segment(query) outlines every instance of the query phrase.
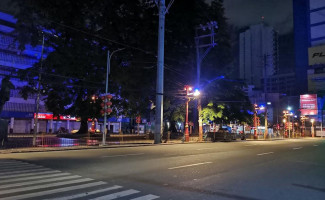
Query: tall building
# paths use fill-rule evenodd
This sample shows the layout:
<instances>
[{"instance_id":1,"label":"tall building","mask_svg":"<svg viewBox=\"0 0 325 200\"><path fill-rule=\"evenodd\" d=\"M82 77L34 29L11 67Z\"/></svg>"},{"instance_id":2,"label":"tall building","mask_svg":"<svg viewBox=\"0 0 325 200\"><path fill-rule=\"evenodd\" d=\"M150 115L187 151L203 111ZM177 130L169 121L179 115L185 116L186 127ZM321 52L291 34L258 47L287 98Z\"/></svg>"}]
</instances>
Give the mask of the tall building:
<instances>
[{"instance_id":1,"label":"tall building","mask_svg":"<svg viewBox=\"0 0 325 200\"><path fill-rule=\"evenodd\" d=\"M325 52L325 0L293 0L294 23L295 45L295 54L296 84L297 94L312 93L316 93L320 95L325 95L325 58L324 60Z\"/></svg>"},{"instance_id":2,"label":"tall building","mask_svg":"<svg viewBox=\"0 0 325 200\"><path fill-rule=\"evenodd\" d=\"M277 34L272 27L267 26L263 23L255 25L248 27L250 28L240 34L239 43L239 50L240 58L239 62L240 70L240 78L246 81L247 85L253 85L257 88L266 91L266 86L264 77L267 77L277 73L278 69L278 38Z\"/></svg>"}]
</instances>

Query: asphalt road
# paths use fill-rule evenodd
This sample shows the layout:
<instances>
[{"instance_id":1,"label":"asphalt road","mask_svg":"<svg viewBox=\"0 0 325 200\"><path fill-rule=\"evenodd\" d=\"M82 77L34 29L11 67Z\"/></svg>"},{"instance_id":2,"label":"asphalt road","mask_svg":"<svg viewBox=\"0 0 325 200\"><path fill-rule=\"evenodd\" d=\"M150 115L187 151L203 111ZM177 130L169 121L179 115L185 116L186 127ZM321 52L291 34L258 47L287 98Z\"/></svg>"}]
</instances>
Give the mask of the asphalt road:
<instances>
[{"instance_id":1,"label":"asphalt road","mask_svg":"<svg viewBox=\"0 0 325 200\"><path fill-rule=\"evenodd\" d=\"M131 199L135 200L168 199L178 200L251 199L292 199L296 200L303 199L325 199L325 140L319 139L293 139L289 140L267 141L247 141L162 145L120 148L90 149L86 150L6 154L0 155L0 199L75 199Z\"/></svg>"}]
</instances>

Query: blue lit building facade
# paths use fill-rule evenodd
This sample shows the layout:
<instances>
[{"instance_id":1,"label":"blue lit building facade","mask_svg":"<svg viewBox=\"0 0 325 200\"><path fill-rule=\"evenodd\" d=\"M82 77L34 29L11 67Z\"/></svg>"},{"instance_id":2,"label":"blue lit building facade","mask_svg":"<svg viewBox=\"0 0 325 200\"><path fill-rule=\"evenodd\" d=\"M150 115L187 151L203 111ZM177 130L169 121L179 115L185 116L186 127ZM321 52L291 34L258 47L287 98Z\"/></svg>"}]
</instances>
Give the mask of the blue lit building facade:
<instances>
[{"instance_id":1,"label":"blue lit building facade","mask_svg":"<svg viewBox=\"0 0 325 200\"><path fill-rule=\"evenodd\" d=\"M313 60L317 59L318 55L322 55L322 51L325 55L325 0L293 0L294 24L295 46L295 57L296 81L296 89L297 95L308 93L316 93L323 96L325 93L325 60L318 59L315 63ZM314 52L312 56L310 52Z\"/></svg>"},{"instance_id":2,"label":"blue lit building facade","mask_svg":"<svg viewBox=\"0 0 325 200\"><path fill-rule=\"evenodd\" d=\"M318 114L309 116L310 118L316 119L316 127L324 127L325 93L325 0L293 0L294 23L295 45L295 57L296 79L297 77L296 87L297 95L304 94L318 94ZM316 135L319 135L321 129L316 128Z\"/></svg>"},{"instance_id":3,"label":"blue lit building facade","mask_svg":"<svg viewBox=\"0 0 325 200\"><path fill-rule=\"evenodd\" d=\"M20 81L17 76L17 72L22 69L26 69L33 66L35 63L39 62L41 55L41 45L34 47L26 44L24 52L18 49L18 45L12 32L15 27L16 20L13 16L6 13L0 12L0 83L5 76L9 76L11 81L14 85L15 89L11 90L10 96L10 100L4 105L3 110L0 114L0 117L10 121L9 129L10 133L33 133L34 115L36 108L36 95L30 95L26 100L22 98L19 92L21 87L27 84L26 82ZM57 120L42 118L42 116L46 116L47 111L43 101L40 101L39 111L41 116L37 126L37 132L55 132L58 128L63 127L71 129L79 129L79 122L71 122L67 120ZM49 48L45 48L44 57L49 52Z\"/></svg>"}]
</instances>

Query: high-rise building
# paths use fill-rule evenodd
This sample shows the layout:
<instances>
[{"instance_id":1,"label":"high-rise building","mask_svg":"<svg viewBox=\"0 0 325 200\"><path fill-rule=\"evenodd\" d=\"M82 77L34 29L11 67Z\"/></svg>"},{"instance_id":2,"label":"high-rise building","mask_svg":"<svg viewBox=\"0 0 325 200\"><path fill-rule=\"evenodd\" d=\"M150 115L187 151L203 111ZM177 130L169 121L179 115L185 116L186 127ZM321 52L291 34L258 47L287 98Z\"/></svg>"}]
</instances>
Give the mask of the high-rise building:
<instances>
[{"instance_id":1,"label":"high-rise building","mask_svg":"<svg viewBox=\"0 0 325 200\"><path fill-rule=\"evenodd\" d=\"M295 58L296 80L296 90L298 94L303 94L308 92L323 95L325 94L325 23L325 0L293 0L294 23L295 45Z\"/></svg>"},{"instance_id":2,"label":"high-rise building","mask_svg":"<svg viewBox=\"0 0 325 200\"><path fill-rule=\"evenodd\" d=\"M277 73L278 69L278 36L272 27L267 26L263 23L255 25L248 27L250 28L240 34L239 49L240 58L239 62L240 70L240 78L246 81L247 85L253 85L257 88L262 90L266 92L267 88L266 89L265 78L266 78Z\"/></svg>"}]
</instances>

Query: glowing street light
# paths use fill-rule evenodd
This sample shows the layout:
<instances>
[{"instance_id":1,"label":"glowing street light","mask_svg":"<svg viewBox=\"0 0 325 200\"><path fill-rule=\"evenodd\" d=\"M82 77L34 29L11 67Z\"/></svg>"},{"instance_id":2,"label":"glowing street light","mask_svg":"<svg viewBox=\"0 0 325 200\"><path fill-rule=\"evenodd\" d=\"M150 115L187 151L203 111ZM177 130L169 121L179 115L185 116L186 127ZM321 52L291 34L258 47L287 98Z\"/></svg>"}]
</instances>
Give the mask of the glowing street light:
<instances>
[{"instance_id":1,"label":"glowing street light","mask_svg":"<svg viewBox=\"0 0 325 200\"><path fill-rule=\"evenodd\" d=\"M314 137L314 125L315 119L311 119L310 122L311 120L312 125L311 129L312 137Z\"/></svg>"},{"instance_id":2,"label":"glowing street light","mask_svg":"<svg viewBox=\"0 0 325 200\"><path fill-rule=\"evenodd\" d=\"M200 95L200 91L197 89L195 89L193 95L194 96L196 97Z\"/></svg>"}]
</instances>

